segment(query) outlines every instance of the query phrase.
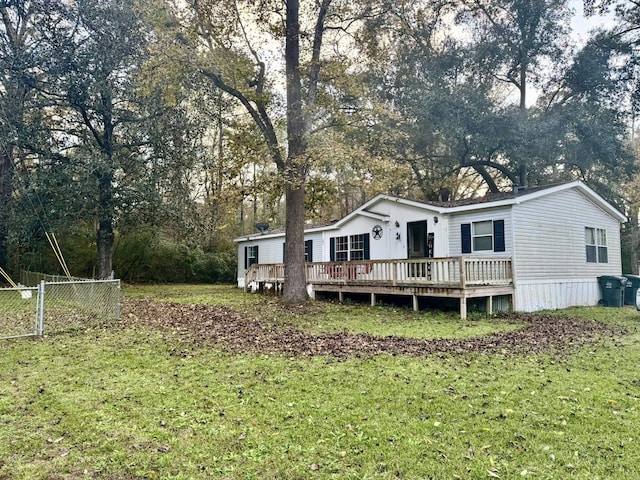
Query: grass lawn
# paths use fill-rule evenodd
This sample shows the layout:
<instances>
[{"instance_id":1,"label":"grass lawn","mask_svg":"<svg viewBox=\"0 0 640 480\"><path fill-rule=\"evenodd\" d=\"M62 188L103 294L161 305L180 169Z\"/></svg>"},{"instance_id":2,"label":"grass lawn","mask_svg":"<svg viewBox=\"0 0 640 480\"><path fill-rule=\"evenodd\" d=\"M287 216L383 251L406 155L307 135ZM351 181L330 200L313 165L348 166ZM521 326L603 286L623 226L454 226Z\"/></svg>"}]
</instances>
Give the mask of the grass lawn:
<instances>
[{"instance_id":1,"label":"grass lawn","mask_svg":"<svg viewBox=\"0 0 640 480\"><path fill-rule=\"evenodd\" d=\"M570 351L514 357L495 354L457 354L420 358L383 355L342 360L325 357L295 357L247 353L231 354L216 348L195 346L143 325L130 326L125 315L120 323L60 333L39 339L4 340L0 344L0 479L281 479L370 478L441 479L530 478L541 479L640 479L640 332L640 313L628 307L617 309L593 308L572 309L561 314L625 325L629 334ZM124 289L125 296L163 301L228 305L242 312L314 332L343 331L425 338L466 338L520 327L507 321L478 317L462 322L453 314L414 312L401 308L313 303L301 313L283 314L274 299L246 294L229 287L195 286L137 286Z\"/></svg>"}]
</instances>

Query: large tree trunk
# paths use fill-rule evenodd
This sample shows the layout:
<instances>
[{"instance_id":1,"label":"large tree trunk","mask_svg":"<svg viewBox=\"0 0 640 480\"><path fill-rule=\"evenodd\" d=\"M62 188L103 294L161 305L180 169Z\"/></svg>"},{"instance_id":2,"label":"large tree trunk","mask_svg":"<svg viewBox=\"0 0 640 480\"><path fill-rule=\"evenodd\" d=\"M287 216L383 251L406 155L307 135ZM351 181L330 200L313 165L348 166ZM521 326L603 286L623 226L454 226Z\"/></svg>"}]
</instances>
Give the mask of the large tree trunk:
<instances>
[{"instance_id":1,"label":"large tree trunk","mask_svg":"<svg viewBox=\"0 0 640 480\"><path fill-rule=\"evenodd\" d=\"M519 109L521 114L522 128L525 128L525 132L529 132L526 128L528 114L526 102L527 102L527 76L528 62L526 58L521 61L519 85L520 97ZM529 160L528 158L529 152L523 152L521 147L520 156L518 163L518 170L519 186L524 187L528 187L528 166ZM521 139L521 143L530 140L526 137Z\"/></svg>"},{"instance_id":2,"label":"large tree trunk","mask_svg":"<svg viewBox=\"0 0 640 480\"><path fill-rule=\"evenodd\" d=\"M285 302L296 304L304 302L308 297L306 287L305 254L304 247L304 220L305 216L304 205L305 192L303 184L298 186L291 184L287 184L286 191L286 205L287 213L285 255L285 279L283 295Z\"/></svg>"},{"instance_id":3,"label":"large tree trunk","mask_svg":"<svg viewBox=\"0 0 640 480\"><path fill-rule=\"evenodd\" d=\"M629 232L628 236L629 260L630 264L629 266L631 274L638 275L639 271L639 265L640 259L638 250L640 247L640 231L638 223L638 218L639 212L638 207L633 206L630 210L630 213L628 222Z\"/></svg>"},{"instance_id":4,"label":"large tree trunk","mask_svg":"<svg viewBox=\"0 0 640 480\"><path fill-rule=\"evenodd\" d=\"M97 241L98 257L98 275L100 279L105 279L111 276L113 269L112 263L114 243L114 230L113 225L114 221L113 202L113 174L110 172L101 172L98 176L99 201Z\"/></svg>"},{"instance_id":5,"label":"large tree trunk","mask_svg":"<svg viewBox=\"0 0 640 480\"><path fill-rule=\"evenodd\" d=\"M299 39L300 35L299 16L299 0L287 0L285 57L286 67L288 152L284 175L286 183L286 227L284 301L290 303L301 303L307 299L305 264L304 259L305 188L306 172L304 158L307 149L306 128L302 108L302 90L299 60Z\"/></svg>"},{"instance_id":6,"label":"large tree trunk","mask_svg":"<svg viewBox=\"0 0 640 480\"><path fill-rule=\"evenodd\" d=\"M12 178L13 174L12 163L12 156L10 152L6 151L2 151L0 155L0 267L6 269L8 265L8 247L9 223L12 199Z\"/></svg>"}]
</instances>

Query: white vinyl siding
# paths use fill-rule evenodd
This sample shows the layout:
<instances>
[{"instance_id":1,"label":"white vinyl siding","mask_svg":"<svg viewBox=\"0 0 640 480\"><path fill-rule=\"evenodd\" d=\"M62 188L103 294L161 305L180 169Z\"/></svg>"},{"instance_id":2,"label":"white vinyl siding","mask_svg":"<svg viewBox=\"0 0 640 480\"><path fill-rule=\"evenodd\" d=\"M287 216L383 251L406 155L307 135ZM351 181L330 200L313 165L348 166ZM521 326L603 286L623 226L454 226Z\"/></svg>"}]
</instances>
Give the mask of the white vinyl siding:
<instances>
[{"instance_id":1,"label":"white vinyl siding","mask_svg":"<svg viewBox=\"0 0 640 480\"><path fill-rule=\"evenodd\" d=\"M477 250L473 249L473 256L480 256L490 255L495 256L508 256L512 255L513 248L511 240L512 238L512 231L510 207L502 207L504 208L489 209L481 211L463 212L452 214L449 223L449 256L458 256L462 254L462 245L461 224L472 224L480 222L486 222L498 220L504 220L504 230L505 252L494 252L493 249L489 250ZM491 235L493 238L493 230L491 230ZM472 229L472 238L473 236L473 227Z\"/></svg>"},{"instance_id":2,"label":"white vinyl siding","mask_svg":"<svg viewBox=\"0 0 640 480\"><path fill-rule=\"evenodd\" d=\"M596 277L602 275L619 275L621 271L620 230L619 222L593 203L579 191L572 189L562 191L533 200L524 202L513 207L514 222L517 226L514 237L516 246L515 261L518 282L529 280L560 280L564 282L574 279L584 280L589 278L595 281ZM591 263L586 261L585 248L585 227L596 226L606 231L608 247L608 263Z\"/></svg>"},{"instance_id":3,"label":"white vinyl siding","mask_svg":"<svg viewBox=\"0 0 640 480\"><path fill-rule=\"evenodd\" d=\"M258 251L258 262L261 264L274 264L282 262L283 251L282 244L284 240L284 235L262 239L258 238L254 239L249 242L242 242L238 244L238 261L237 268L238 286L244 286L245 261L250 259L251 254L245 260L245 252L249 253L252 247L257 247ZM246 263L247 267L250 264Z\"/></svg>"},{"instance_id":4,"label":"white vinyl siding","mask_svg":"<svg viewBox=\"0 0 640 480\"><path fill-rule=\"evenodd\" d=\"M311 241L312 249L311 254L312 252L312 262L318 262L323 261L323 238L321 233L314 233L305 235L305 241Z\"/></svg>"},{"instance_id":5,"label":"white vinyl siding","mask_svg":"<svg viewBox=\"0 0 640 480\"><path fill-rule=\"evenodd\" d=\"M421 208L384 199L369 210L373 213L384 216L388 219L375 219L363 215L355 217L341 226L339 230L330 230L326 233L327 237L327 261L329 258L328 237L334 237L369 233L370 239L370 259L406 259L408 250L407 224L416 221L427 221L429 233L433 233L435 237L434 243L435 247L434 256L448 256L447 221L446 217L425 205ZM374 239L372 229L379 224L383 229L382 238ZM438 216L438 224L433 220Z\"/></svg>"}]
</instances>

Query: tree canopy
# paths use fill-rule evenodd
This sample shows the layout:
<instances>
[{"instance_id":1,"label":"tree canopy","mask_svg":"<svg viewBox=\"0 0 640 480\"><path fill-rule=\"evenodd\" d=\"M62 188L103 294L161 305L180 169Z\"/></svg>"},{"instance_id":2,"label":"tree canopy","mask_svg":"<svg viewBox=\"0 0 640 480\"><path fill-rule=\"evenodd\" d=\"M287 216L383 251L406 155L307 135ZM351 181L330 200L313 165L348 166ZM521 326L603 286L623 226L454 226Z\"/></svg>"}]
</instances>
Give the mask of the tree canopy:
<instances>
[{"instance_id":1,"label":"tree canopy","mask_svg":"<svg viewBox=\"0 0 640 480\"><path fill-rule=\"evenodd\" d=\"M58 230L79 259L75 269L103 277L120 268L137 279L156 261L138 252L170 250L176 279L202 278L203 264L216 265L226 279L233 270L233 237L251 232L258 221L287 231L285 299L295 303L305 299L303 229L311 222L324 222L341 217L378 192L431 200L445 200L581 178L633 218L638 204L628 186L637 183L634 132L638 100L638 7L623 0L583 4L587 13L608 11L620 19L613 28L596 30L579 45L569 31L572 12L566 0L360 1L334 0L150 0L0 1L0 202L0 266L14 270L35 264L55 270L43 240L45 229Z\"/></svg>"}]
</instances>

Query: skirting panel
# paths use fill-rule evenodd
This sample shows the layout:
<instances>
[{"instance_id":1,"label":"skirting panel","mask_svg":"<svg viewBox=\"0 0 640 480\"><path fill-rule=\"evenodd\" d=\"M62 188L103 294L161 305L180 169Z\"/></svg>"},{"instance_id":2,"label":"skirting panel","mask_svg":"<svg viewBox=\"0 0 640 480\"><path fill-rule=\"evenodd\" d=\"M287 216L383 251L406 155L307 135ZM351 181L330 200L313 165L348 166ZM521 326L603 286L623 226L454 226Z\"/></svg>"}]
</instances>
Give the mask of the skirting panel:
<instances>
[{"instance_id":1,"label":"skirting panel","mask_svg":"<svg viewBox=\"0 0 640 480\"><path fill-rule=\"evenodd\" d=\"M576 306L592 306L596 305L601 297L597 280L592 281L567 281L552 283L534 283L530 284L522 283L517 283L515 291L514 306L516 311L530 312L542 310L550 310L561 309Z\"/></svg>"}]
</instances>

